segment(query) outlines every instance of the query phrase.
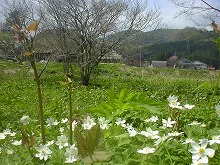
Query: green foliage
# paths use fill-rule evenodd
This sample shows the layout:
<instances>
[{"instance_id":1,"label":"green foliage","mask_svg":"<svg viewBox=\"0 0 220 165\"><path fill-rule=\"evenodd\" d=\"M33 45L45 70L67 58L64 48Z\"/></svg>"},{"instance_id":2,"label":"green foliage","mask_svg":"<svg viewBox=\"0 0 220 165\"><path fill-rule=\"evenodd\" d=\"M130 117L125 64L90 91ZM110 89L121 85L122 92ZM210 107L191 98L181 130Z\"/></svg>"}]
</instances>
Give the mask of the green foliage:
<instances>
[{"instance_id":1,"label":"green foliage","mask_svg":"<svg viewBox=\"0 0 220 165\"><path fill-rule=\"evenodd\" d=\"M85 135L83 135L83 131L78 128L80 127L76 127L74 131L75 137L77 144L78 149L79 151L79 155L83 158L82 161L86 163L93 163L108 160L111 156L111 154L106 151L104 144L104 139L102 131L99 125L95 125L89 130L85 132Z\"/></svg>"},{"instance_id":2,"label":"green foliage","mask_svg":"<svg viewBox=\"0 0 220 165\"><path fill-rule=\"evenodd\" d=\"M141 116L137 115L143 113L146 115L144 116L149 116L151 114L160 114L159 107L159 103L158 103L154 101L150 98L146 96L144 92L138 92L130 91L126 88L121 90L117 95L114 88L114 86L112 86L109 91L108 96L106 101L102 102L96 107L90 108L90 111L99 116L100 115L105 117L111 120L112 122L117 117L123 116L126 118L131 118L129 119L134 120L139 117Z\"/></svg>"},{"instance_id":3,"label":"green foliage","mask_svg":"<svg viewBox=\"0 0 220 165\"><path fill-rule=\"evenodd\" d=\"M110 125L109 129L101 130L98 124L90 130L83 130L80 125L75 128L75 136L74 141L77 145L80 155L80 159L76 164L115 164L133 165L136 164L147 164L151 165L160 164L191 164L191 153L187 152L191 145L185 145L181 143L187 138L193 138L196 140L203 138L211 139L213 135L218 135L220 126L219 118L215 112L214 107L220 101L219 96L219 89L216 88L217 72L186 70L173 69L137 68L119 64L101 64L98 69L96 77L93 77L91 86L87 87L78 85L77 79L73 83L73 88L72 97L74 114L72 118L79 123L83 116L90 114L97 117L104 116L108 120ZM0 68L3 72L0 73L0 80L1 84L0 89L0 114L0 133L6 128L10 128L17 131L16 139L21 139L22 135L20 132L20 118L24 115L29 115L31 118L36 119L38 115L36 112L37 100L32 98L36 95L34 91L32 75L29 74L29 69L28 64L24 65L20 65L10 62L0 62ZM139 134L134 137L130 137L126 128L116 125L115 122L116 116L126 120L126 124L132 124L136 131L146 131L147 126L154 130L159 130L161 137L173 131L172 128L168 129L161 129L162 124L161 119L166 119L171 116L172 110L169 109L166 100L169 95L177 95L181 104L195 104L194 110L184 110L179 117L180 123L180 131L184 132L179 139L171 139L166 140L157 147L155 153L144 155L136 152L147 146L154 147L154 142L156 141ZM45 107L45 117L52 117L58 120L68 117L68 109L67 105L68 97L68 92L58 82L63 79L62 69L62 65L58 63L50 63L47 70L42 76L42 88L44 89ZM0 139L0 148L2 148L2 153L0 153L0 161L6 164L35 164L43 164L44 161L30 155L28 150L28 146L12 146L8 136L7 143ZM65 149L61 149L55 144L49 147L53 152L46 164L65 164ZM30 144L30 137L33 131L36 142L33 148L34 151L40 140L39 123L37 120L31 120L31 127L25 128L26 140ZM66 124L60 123L60 125L45 129L48 140L56 140L60 133L59 127L67 128ZM215 165L219 164L219 153L218 144L212 146L216 151L216 155L211 159L209 164ZM157 115L160 119L157 123L148 123L145 121L153 115ZM207 126L204 127L187 125L195 120ZM7 152L7 148L19 152L13 154L13 159ZM13 74L4 71L12 69L17 72ZM38 69L42 70L43 64L37 64ZM70 130L66 130L62 133L66 134Z\"/></svg>"}]
</instances>

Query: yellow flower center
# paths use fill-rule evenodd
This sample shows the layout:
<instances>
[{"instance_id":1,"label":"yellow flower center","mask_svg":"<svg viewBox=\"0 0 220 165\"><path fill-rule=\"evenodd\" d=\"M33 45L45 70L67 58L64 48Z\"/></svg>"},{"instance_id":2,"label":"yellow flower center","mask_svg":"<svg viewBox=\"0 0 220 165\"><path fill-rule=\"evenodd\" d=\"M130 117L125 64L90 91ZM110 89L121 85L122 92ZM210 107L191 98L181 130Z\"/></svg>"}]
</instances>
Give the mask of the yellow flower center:
<instances>
[{"instance_id":1,"label":"yellow flower center","mask_svg":"<svg viewBox=\"0 0 220 165\"><path fill-rule=\"evenodd\" d=\"M204 154L205 151L204 148L200 148L199 151L200 154Z\"/></svg>"}]
</instances>

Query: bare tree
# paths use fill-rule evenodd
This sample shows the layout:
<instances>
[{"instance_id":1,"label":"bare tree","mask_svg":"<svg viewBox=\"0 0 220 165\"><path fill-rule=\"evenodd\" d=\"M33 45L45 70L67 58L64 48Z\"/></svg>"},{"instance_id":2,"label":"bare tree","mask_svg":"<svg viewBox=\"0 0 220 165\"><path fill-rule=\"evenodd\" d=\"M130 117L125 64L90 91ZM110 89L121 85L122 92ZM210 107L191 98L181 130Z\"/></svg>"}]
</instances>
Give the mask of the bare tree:
<instances>
[{"instance_id":1,"label":"bare tree","mask_svg":"<svg viewBox=\"0 0 220 165\"><path fill-rule=\"evenodd\" d=\"M62 37L66 36L65 40L69 43L61 42L67 45L62 48L67 49L71 46L75 48L74 51L66 52L76 54L77 60L81 70L81 80L82 84L87 86L89 83L91 73L105 55L112 51L124 41L133 33L146 28L147 27L155 27L160 23L159 11L147 8L148 6L136 1L122 0L42 0L40 2L47 13L47 17L50 19L49 23L54 25L50 27L57 27L57 32L61 33L60 40L63 41ZM112 37L112 34L117 34L116 36Z\"/></svg>"}]
</instances>

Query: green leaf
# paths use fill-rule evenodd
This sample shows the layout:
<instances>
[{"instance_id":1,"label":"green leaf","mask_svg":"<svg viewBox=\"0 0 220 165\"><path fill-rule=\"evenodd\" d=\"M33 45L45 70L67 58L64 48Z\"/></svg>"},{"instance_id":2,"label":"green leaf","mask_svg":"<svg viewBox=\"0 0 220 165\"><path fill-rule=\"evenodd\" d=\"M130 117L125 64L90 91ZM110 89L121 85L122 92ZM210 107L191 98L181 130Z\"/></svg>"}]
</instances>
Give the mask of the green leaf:
<instances>
[{"instance_id":1,"label":"green leaf","mask_svg":"<svg viewBox=\"0 0 220 165\"><path fill-rule=\"evenodd\" d=\"M104 151L95 151L93 155L89 156L82 160L82 162L90 164L97 162L99 162L107 160L111 158L112 154L108 153L110 152Z\"/></svg>"},{"instance_id":2,"label":"green leaf","mask_svg":"<svg viewBox=\"0 0 220 165\"><path fill-rule=\"evenodd\" d=\"M86 142L87 142L88 154L90 155L94 153L95 148L97 148L99 144L103 137L102 132L99 125L96 125L94 126L89 130Z\"/></svg>"},{"instance_id":3,"label":"green leaf","mask_svg":"<svg viewBox=\"0 0 220 165\"><path fill-rule=\"evenodd\" d=\"M80 132L79 127L75 127L74 133L77 144L77 147L79 151L79 156L80 154L83 158L87 156L88 154L88 152L86 142L81 133Z\"/></svg>"}]
</instances>

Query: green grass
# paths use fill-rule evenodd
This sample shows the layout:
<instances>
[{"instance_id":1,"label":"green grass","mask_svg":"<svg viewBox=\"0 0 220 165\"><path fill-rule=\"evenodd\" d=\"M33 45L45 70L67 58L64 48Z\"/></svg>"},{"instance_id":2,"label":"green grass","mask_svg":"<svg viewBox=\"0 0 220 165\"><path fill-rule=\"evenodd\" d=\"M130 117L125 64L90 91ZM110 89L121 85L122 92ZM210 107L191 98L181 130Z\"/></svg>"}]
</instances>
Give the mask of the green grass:
<instances>
[{"instance_id":1,"label":"green grass","mask_svg":"<svg viewBox=\"0 0 220 165\"><path fill-rule=\"evenodd\" d=\"M148 96L159 102L165 102L167 97L170 95L174 95L179 96L180 100L189 102L193 104L199 104L199 106L204 106L208 105L211 109L219 100L219 90L216 91L216 83L217 71L182 70L178 69L166 68L161 69L155 68L140 68L132 67L122 64L100 64L93 74L91 79L91 83L89 87L85 87L80 85L78 77L78 71L75 72L76 81L74 83L73 95L74 107L78 113L82 114L86 113L88 108L97 106L101 102L106 99L106 93L113 84L116 92L120 92L123 88L138 92L144 92ZM0 84L1 82L0 91L1 95L0 96L1 127L5 127L7 123L12 122L21 117L25 113L35 117L37 116L37 97L32 73L28 64L20 65L13 62L6 62L0 61ZM42 76L42 86L44 101L45 114L50 116L52 112L52 116L65 116L67 108L67 91L58 82L64 79L62 64L60 63L50 63ZM39 69L43 69L43 64L38 64Z\"/></svg>"}]
</instances>

